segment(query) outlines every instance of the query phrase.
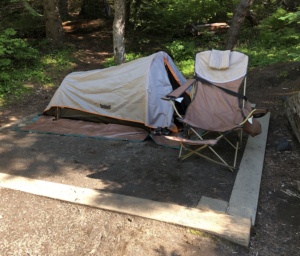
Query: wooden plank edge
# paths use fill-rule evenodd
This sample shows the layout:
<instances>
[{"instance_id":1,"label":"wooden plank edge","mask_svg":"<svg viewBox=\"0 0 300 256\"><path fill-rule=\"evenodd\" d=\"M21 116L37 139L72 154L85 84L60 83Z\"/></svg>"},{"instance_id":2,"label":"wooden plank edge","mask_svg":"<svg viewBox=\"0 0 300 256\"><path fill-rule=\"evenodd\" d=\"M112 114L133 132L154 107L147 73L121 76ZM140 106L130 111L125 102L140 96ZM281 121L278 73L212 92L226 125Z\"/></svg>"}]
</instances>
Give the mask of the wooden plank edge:
<instances>
[{"instance_id":1,"label":"wooden plank edge","mask_svg":"<svg viewBox=\"0 0 300 256\"><path fill-rule=\"evenodd\" d=\"M198 204L196 208L201 209L207 209L213 211L219 212L222 213L226 213L226 211L228 206L228 202L221 200L208 197L204 196L202 196L201 199Z\"/></svg>"},{"instance_id":2,"label":"wooden plank edge","mask_svg":"<svg viewBox=\"0 0 300 256\"><path fill-rule=\"evenodd\" d=\"M237 175L229 202L227 210L227 214L234 216L238 216L251 219L251 222L254 227L255 224L259 195L261 179L263 168L265 152L265 149L267 141L270 117L270 111L268 114L261 118L263 120L262 124L263 132L260 136L260 141L258 142L256 137L254 138L250 137L247 142L244 153L241 163L239 171ZM246 151L253 151L256 146L260 152L256 152L256 156ZM250 171L247 169L252 168Z\"/></svg>"},{"instance_id":3,"label":"wooden plank edge","mask_svg":"<svg viewBox=\"0 0 300 256\"><path fill-rule=\"evenodd\" d=\"M83 205L97 208L136 216L169 223L203 231L216 235L237 244L248 247L250 239L251 222L250 219L243 218L236 216L232 216L225 214L217 213L213 211L205 211L194 208L190 208L173 204L159 202L111 193L103 193L95 190L39 180L18 176L0 173L0 187L12 189L37 195Z\"/></svg>"}]
</instances>

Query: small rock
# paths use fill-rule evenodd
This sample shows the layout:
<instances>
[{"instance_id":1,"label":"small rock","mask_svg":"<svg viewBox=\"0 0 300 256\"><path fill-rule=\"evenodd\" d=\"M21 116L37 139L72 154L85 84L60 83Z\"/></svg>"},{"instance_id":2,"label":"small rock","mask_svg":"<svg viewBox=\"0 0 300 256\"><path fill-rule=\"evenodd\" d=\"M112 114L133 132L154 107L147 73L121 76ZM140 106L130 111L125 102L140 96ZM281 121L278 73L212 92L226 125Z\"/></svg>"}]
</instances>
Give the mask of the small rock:
<instances>
[{"instance_id":1,"label":"small rock","mask_svg":"<svg viewBox=\"0 0 300 256\"><path fill-rule=\"evenodd\" d=\"M284 139L281 140L276 143L276 150L279 151L290 151L292 150L292 146L290 140Z\"/></svg>"}]
</instances>

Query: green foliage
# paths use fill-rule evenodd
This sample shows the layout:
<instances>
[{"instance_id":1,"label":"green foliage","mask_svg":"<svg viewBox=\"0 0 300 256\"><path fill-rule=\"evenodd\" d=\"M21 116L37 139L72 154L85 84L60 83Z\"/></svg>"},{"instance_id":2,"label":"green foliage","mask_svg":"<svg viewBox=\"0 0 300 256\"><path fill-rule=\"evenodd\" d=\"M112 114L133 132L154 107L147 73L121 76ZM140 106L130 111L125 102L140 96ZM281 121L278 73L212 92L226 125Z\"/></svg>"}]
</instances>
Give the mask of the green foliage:
<instances>
[{"instance_id":1,"label":"green foliage","mask_svg":"<svg viewBox=\"0 0 300 256\"><path fill-rule=\"evenodd\" d=\"M282 62L296 61L300 61L299 57L300 55L300 48L295 47L283 48L285 47L279 48L281 47L265 48L263 45L259 44L254 45L253 43L250 45L241 45L236 49L243 52L249 55L250 57L250 68L267 66L275 63Z\"/></svg>"},{"instance_id":2,"label":"green foliage","mask_svg":"<svg viewBox=\"0 0 300 256\"><path fill-rule=\"evenodd\" d=\"M167 43L165 46L168 53L173 59L177 66L184 76L188 77L192 77L194 72L194 58L197 51L196 47L195 46L195 42L193 41L192 41L175 40L170 43Z\"/></svg>"},{"instance_id":3,"label":"green foliage","mask_svg":"<svg viewBox=\"0 0 300 256\"><path fill-rule=\"evenodd\" d=\"M294 45L300 42L300 38L298 28L297 26L300 22L300 12L290 13L279 7L274 13L262 21L260 28L260 36L263 43L266 47L274 47L274 45L279 46L284 46L286 47Z\"/></svg>"},{"instance_id":4,"label":"green foliage","mask_svg":"<svg viewBox=\"0 0 300 256\"><path fill-rule=\"evenodd\" d=\"M182 74L187 78L192 78L194 74L194 56L185 60L179 61L175 61L175 63L178 67Z\"/></svg>"},{"instance_id":5,"label":"green foliage","mask_svg":"<svg viewBox=\"0 0 300 256\"><path fill-rule=\"evenodd\" d=\"M47 85L52 84L52 77L56 77L53 74L70 68L72 64L70 58L71 51L70 47L61 49L53 50L49 48L52 52L48 53L44 52L40 57L39 51L31 46L26 40L16 37L16 31L12 29L6 29L0 33L0 100L7 96L13 96L17 97L29 91L32 86L28 86L28 84L35 83Z\"/></svg>"},{"instance_id":6,"label":"green foliage","mask_svg":"<svg viewBox=\"0 0 300 256\"><path fill-rule=\"evenodd\" d=\"M178 0L164 0L144 1L132 0L130 20L133 24L136 32L140 37L138 41L139 50L151 52L159 50L165 50L171 55L176 63L185 74L192 74L194 54L199 51L209 49L224 49L225 34L213 34L208 31L192 38L189 34L188 24L201 24L213 22L228 22L232 16L235 7L239 0L224 1L206 0L208 1L197 0L186 1ZM300 57L299 40L300 36L299 31L299 11L291 12L281 8L277 0L271 0L267 1L255 1L251 8L257 19L260 25L252 28L246 20L240 35L240 39L237 49L249 54L251 58L250 66L263 66L282 61L299 61ZM148 36L143 36L146 32Z\"/></svg>"},{"instance_id":7,"label":"green foliage","mask_svg":"<svg viewBox=\"0 0 300 256\"><path fill-rule=\"evenodd\" d=\"M283 16L278 18L278 19L287 22L285 23L289 25L292 24L300 24L300 11L296 11L298 12L291 13L287 13L287 14Z\"/></svg>"},{"instance_id":8,"label":"green foliage","mask_svg":"<svg viewBox=\"0 0 300 256\"><path fill-rule=\"evenodd\" d=\"M0 0L0 18L1 16L0 30L7 28L12 28L17 32L18 36L22 36L39 37L44 35L44 24L42 15L39 13L43 13L43 1L29 0Z\"/></svg>"},{"instance_id":9,"label":"green foliage","mask_svg":"<svg viewBox=\"0 0 300 256\"><path fill-rule=\"evenodd\" d=\"M127 62L140 58L147 55L144 54L144 55L140 53L128 52L130 53L126 53L126 62ZM110 57L109 59L108 57L103 65L104 68L108 68L109 67L114 66L117 64L114 61L114 57Z\"/></svg>"},{"instance_id":10,"label":"green foliage","mask_svg":"<svg viewBox=\"0 0 300 256\"><path fill-rule=\"evenodd\" d=\"M38 51L30 46L25 40L15 37L16 31L12 29L6 29L0 33L0 89L0 98L7 94L13 93L18 94L19 92L18 88L22 87L23 76L21 77L18 70L21 69L25 69L32 64L38 55Z\"/></svg>"},{"instance_id":11,"label":"green foliage","mask_svg":"<svg viewBox=\"0 0 300 256\"><path fill-rule=\"evenodd\" d=\"M67 48L63 48L54 50L50 53L45 54L41 56L39 60L42 67L46 67L49 71L52 69L57 72L58 71L62 71L71 67L72 65L72 59L71 55L73 50L69 47L65 47Z\"/></svg>"},{"instance_id":12,"label":"green foliage","mask_svg":"<svg viewBox=\"0 0 300 256\"><path fill-rule=\"evenodd\" d=\"M165 0L143 1L136 1L132 1L130 20L134 27L134 29L140 33L150 33L154 35L167 36L171 37L175 36L180 37L185 36L189 29L189 25L192 23L206 23L218 18L219 19L226 19L227 9L228 8L232 7L232 0L226 6L216 0L192 0L188 1L176 0Z\"/></svg>"},{"instance_id":13,"label":"green foliage","mask_svg":"<svg viewBox=\"0 0 300 256\"><path fill-rule=\"evenodd\" d=\"M194 57L195 53L195 43L192 41L188 41L188 42L181 40L175 40L170 43L166 44L166 46L165 46L168 52L175 60L180 61L193 57Z\"/></svg>"},{"instance_id":14,"label":"green foliage","mask_svg":"<svg viewBox=\"0 0 300 256\"><path fill-rule=\"evenodd\" d=\"M28 60L35 59L38 53L37 50L36 50L29 46L27 42L23 39L15 37L16 33L16 31L12 29L5 29L0 35L0 56L5 59L9 59L10 61L14 61L15 59L15 64L17 64L19 60Z\"/></svg>"},{"instance_id":15,"label":"green foliage","mask_svg":"<svg viewBox=\"0 0 300 256\"><path fill-rule=\"evenodd\" d=\"M225 34L216 34L208 32L204 32L198 40L198 44L197 45L202 49L223 49L225 40Z\"/></svg>"},{"instance_id":16,"label":"green foliage","mask_svg":"<svg viewBox=\"0 0 300 256\"><path fill-rule=\"evenodd\" d=\"M281 8L277 8L274 12L262 20L260 25L256 28L246 28L242 31L239 45L238 46L238 50L245 52L250 56L250 67L266 66L277 62L300 61L300 37L299 32L300 12L288 12Z\"/></svg>"}]
</instances>

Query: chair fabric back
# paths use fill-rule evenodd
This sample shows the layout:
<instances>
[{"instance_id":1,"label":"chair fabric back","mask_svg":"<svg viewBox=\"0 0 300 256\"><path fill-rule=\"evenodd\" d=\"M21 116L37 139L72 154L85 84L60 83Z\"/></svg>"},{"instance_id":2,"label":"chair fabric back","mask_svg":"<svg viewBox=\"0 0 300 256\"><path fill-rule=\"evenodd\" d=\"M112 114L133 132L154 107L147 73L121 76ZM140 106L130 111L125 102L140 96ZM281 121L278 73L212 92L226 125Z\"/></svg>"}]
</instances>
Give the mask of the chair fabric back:
<instances>
[{"instance_id":1,"label":"chair fabric back","mask_svg":"<svg viewBox=\"0 0 300 256\"><path fill-rule=\"evenodd\" d=\"M224 52L218 51L219 57L226 59L224 60L210 60L210 58L213 54L212 51L206 51L196 54L195 75L203 80L195 82L196 92L191 103L188 107L183 121L191 126L211 131L216 131L220 132L229 131L237 127L251 111L251 104L246 100L243 105L242 99L227 92L217 87L219 86L237 94L239 93L241 85L244 84L244 79L247 73L248 60L248 56L239 52L232 52L228 51ZM214 64L218 64L216 66L212 67L209 66Z\"/></svg>"}]
</instances>

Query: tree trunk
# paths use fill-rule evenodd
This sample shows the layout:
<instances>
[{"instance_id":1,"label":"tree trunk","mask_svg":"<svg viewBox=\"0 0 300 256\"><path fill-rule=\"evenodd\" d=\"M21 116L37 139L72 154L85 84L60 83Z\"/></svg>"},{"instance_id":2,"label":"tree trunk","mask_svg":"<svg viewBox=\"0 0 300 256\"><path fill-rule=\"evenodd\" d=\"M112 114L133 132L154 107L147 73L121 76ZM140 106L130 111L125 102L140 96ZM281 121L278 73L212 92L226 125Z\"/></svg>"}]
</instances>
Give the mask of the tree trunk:
<instances>
[{"instance_id":1,"label":"tree trunk","mask_svg":"<svg viewBox=\"0 0 300 256\"><path fill-rule=\"evenodd\" d=\"M60 45L63 41L64 37L64 32L58 6L59 5L58 0L44 0L44 15L46 30L46 37L56 45Z\"/></svg>"},{"instance_id":2,"label":"tree trunk","mask_svg":"<svg viewBox=\"0 0 300 256\"><path fill-rule=\"evenodd\" d=\"M286 105L286 113L289 121L293 130L293 131L297 138L300 143L300 92L297 94L292 96L287 100Z\"/></svg>"},{"instance_id":3,"label":"tree trunk","mask_svg":"<svg viewBox=\"0 0 300 256\"><path fill-rule=\"evenodd\" d=\"M226 44L225 48L229 50L231 50L236 46L240 29L248 13L249 9L252 4L254 0L241 0L239 4L236 7L234 11L233 17L231 22L230 27L227 33Z\"/></svg>"},{"instance_id":4,"label":"tree trunk","mask_svg":"<svg viewBox=\"0 0 300 256\"><path fill-rule=\"evenodd\" d=\"M125 52L125 12L126 8L125 4L125 0L115 0L114 3L114 7L115 13L113 25L113 38L114 56L114 60L117 65L124 63L126 59Z\"/></svg>"}]
</instances>

